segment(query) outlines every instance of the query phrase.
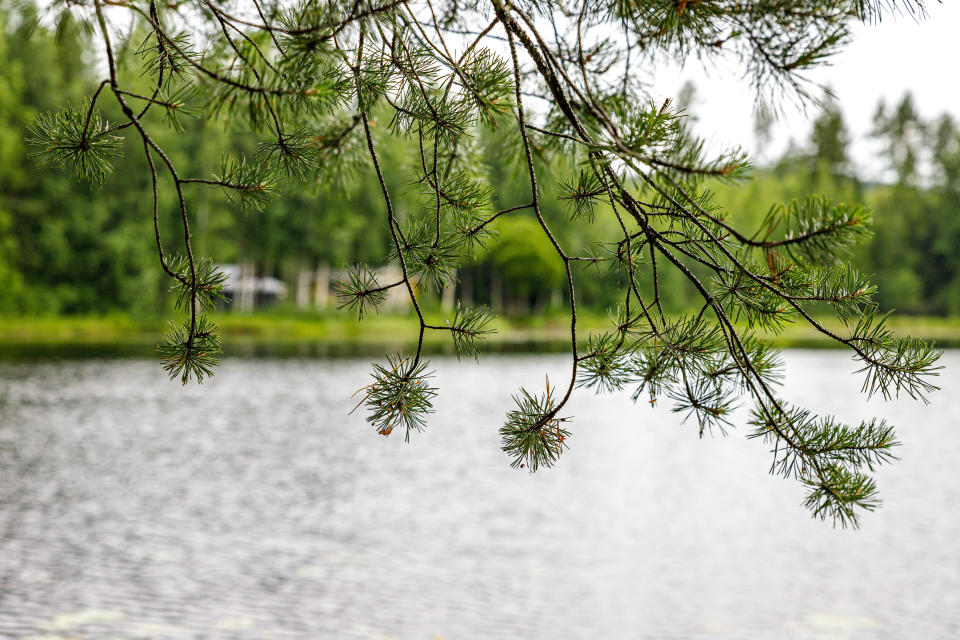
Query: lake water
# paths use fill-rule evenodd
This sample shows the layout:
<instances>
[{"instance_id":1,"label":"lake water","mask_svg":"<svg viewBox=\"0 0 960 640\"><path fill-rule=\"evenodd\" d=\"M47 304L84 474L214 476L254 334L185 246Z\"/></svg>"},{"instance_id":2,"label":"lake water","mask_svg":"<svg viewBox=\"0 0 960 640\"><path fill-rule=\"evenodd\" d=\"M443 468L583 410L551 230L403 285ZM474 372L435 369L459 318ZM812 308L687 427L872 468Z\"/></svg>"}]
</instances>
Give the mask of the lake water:
<instances>
[{"instance_id":1,"label":"lake water","mask_svg":"<svg viewBox=\"0 0 960 640\"><path fill-rule=\"evenodd\" d=\"M877 473L884 506L851 532L808 517L798 484L768 475L768 447L742 434L702 439L666 408L580 391L570 405L572 437L558 467L533 474L509 469L496 432L518 386L540 390L546 373L554 384L563 384L567 365L563 356L488 356L478 364L435 358L440 397L429 429L405 444L401 436L380 437L352 409L351 394L369 381L367 360L227 360L213 380L200 387L170 383L155 362L122 360L0 364L0 637L41 639L184 638L290 639L693 638L767 639L960 638L960 385L960 353L951 351L932 405L863 399L847 353L788 351L785 396L852 421L878 414L899 426L901 460Z\"/></svg>"}]
</instances>

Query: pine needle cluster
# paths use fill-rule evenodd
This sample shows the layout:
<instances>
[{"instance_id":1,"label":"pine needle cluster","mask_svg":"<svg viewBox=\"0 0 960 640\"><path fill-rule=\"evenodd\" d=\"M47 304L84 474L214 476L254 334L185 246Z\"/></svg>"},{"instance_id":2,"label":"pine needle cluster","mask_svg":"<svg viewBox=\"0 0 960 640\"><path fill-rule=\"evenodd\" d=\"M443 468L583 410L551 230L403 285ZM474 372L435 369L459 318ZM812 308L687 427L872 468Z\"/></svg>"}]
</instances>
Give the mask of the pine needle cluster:
<instances>
[{"instance_id":1,"label":"pine needle cluster","mask_svg":"<svg viewBox=\"0 0 960 640\"><path fill-rule=\"evenodd\" d=\"M374 364L373 383L364 388L365 396L361 402L366 405L369 412L367 420L380 435L389 436L397 426L404 430L405 440L409 442L411 431L421 431L425 428L427 415L433 412L432 400L436 395L436 388L429 385L429 380L434 374L427 371L428 363L424 361L411 360L399 355L387 355L387 365Z\"/></svg>"},{"instance_id":2,"label":"pine needle cluster","mask_svg":"<svg viewBox=\"0 0 960 640\"><path fill-rule=\"evenodd\" d=\"M122 137L112 134L112 130L90 103L71 107L64 107L52 113L40 113L30 126L31 137L29 141L36 150L31 155L42 165L52 165L60 168L69 167L77 178L101 186L112 169L112 161L121 155Z\"/></svg>"},{"instance_id":3,"label":"pine needle cluster","mask_svg":"<svg viewBox=\"0 0 960 640\"><path fill-rule=\"evenodd\" d=\"M539 396L532 394L522 387L519 394L513 397L516 408L508 412L505 423L500 429L500 433L503 451L511 458L511 467L528 469L532 474L541 467L552 467L567 446L565 442L571 433L561 425L569 419L556 417L560 406L555 397L555 391L547 379L545 392Z\"/></svg>"}]
</instances>

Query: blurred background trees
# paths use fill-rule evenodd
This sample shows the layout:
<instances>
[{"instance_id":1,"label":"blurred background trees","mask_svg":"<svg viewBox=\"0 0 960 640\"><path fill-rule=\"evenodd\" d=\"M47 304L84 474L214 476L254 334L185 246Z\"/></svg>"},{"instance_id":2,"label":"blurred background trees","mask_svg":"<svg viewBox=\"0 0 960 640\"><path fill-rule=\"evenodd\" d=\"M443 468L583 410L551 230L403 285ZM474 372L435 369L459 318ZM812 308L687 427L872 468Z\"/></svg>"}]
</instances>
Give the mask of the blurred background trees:
<instances>
[{"instance_id":1,"label":"blurred background trees","mask_svg":"<svg viewBox=\"0 0 960 640\"><path fill-rule=\"evenodd\" d=\"M0 313L15 315L96 313L118 311L147 316L162 315L171 303L167 283L156 264L148 202L149 185L136 149L125 150L130 162L118 163L110 190L94 191L65 172L38 170L29 156L28 125L38 113L81 101L94 89L97 63L84 30L66 21L54 29L27 28L23 15L0 2L0 224ZM848 158L849 137L839 105L827 100L807 136L743 186L717 188L720 198L738 222L760 222L770 204L820 192L835 201L862 202L872 207L877 222L873 239L858 247L852 259L859 270L878 276L880 308L925 315L960 315L960 164L960 129L949 115L925 121L918 113L909 94L895 104L877 106L873 135L889 172L884 183L864 181ZM274 276L287 284L286 304L307 307L326 306L336 301L325 292L331 274L351 263L388 264L388 231L378 220L382 205L375 176L368 168L347 166L333 182L280 184L283 194L260 213L243 213L218 190L197 190L190 195L199 253L261 276ZM514 316L540 312L565 305L562 267L553 259L549 244L526 219L504 217L492 223L497 237L469 263L460 267L458 290L427 296L434 305L449 304L456 297ZM183 133L167 132L159 140L188 175L207 176L219 170L222 149L252 150L256 142L247 134L206 118L183 118ZM486 173L497 208L521 201L527 188L522 170L498 151L511 143L492 135L480 138ZM556 193L544 193L543 213L566 245L588 251L605 230L571 223ZM616 276L586 265L581 267L581 305L603 312L617 303ZM423 205L416 186L402 183L401 172L388 173L401 217ZM664 303L670 311L686 311L697 302L681 282L664 282ZM179 233L172 201L161 200L170 241ZM385 162L404 162L410 150L384 141ZM566 171L570 168L543 166L542 171ZM686 101L696 110L692 87ZM134 70L126 70L130 82L138 82ZM108 110L107 119L120 119Z\"/></svg>"}]
</instances>

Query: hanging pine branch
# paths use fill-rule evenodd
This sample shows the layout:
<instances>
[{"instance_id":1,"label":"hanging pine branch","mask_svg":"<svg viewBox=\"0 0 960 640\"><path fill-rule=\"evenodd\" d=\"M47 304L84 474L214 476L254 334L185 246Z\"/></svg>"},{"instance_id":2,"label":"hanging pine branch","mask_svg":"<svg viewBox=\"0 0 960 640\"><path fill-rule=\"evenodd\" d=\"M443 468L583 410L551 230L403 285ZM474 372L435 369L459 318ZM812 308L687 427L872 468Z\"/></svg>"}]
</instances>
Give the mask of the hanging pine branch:
<instances>
[{"instance_id":1,"label":"hanging pine branch","mask_svg":"<svg viewBox=\"0 0 960 640\"><path fill-rule=\"evenodd\" d=\"M711 155L670 101L648 96L636 68L681 60L725 58L739 65L764 95L802 101L812 94L803 73L827 61L848 39L854 26L893 11L923 12L920 0L710 0L604 0L571 4L552 0L491 0L491 4L445 0L299 0L237 7L208 0L158 4L151 0L55 2L53 7L82 14L99 35L109 72L89 102L37 117L31 136L41 162L70 166L79 178L98 184L106 181L123 136L138 139L153 189L153 211L160 266L170 277L185 318L159 347L164 367L174 378L201 380L212 374L220 348L207 312L225 282L210 260L193 255L188 210L192 183L220 187L244 209L262 210L284 179L313 180L365 162L377 177L400 280L382 285L367 268L350 271L337 288L342 305L361 319L382 304L389 288L400 287L408 294L420 325L415 352L374 366L373 380L361 400L376 431L386 436L399 426L407 437L424 429L436 393L422 352L425 331L449 332L458 356L476 357L492 316L487 309L461 308L442 326L425 322L419 291L450 286L463 259L496 239L489 224L503 215L534 220L563 268L569 306L571 366L569 382L538 395L521 390L499 434L512 465L533 471L557 463L571 435L563 412L576 386L608 392L632 388L634 399L665 400L702 435L731 428L735 405L752 403L752 435L770 443L774 471L798 479L808 490L806 504L813 515L856 526L859 512L877 507L874 481L864 473L891 459L896 439L890 426L870 420L854 428L788 405L777 397L782 377L778 354L763 337L791 323L804 323L850 350L862 366L865 393L927 399L940 353L920 341L894 336L876 310L870 280L846 267L844 253L871 230L868 210L818 197L773 206L759 230L738 230L712 197L711 181L741 179L750 165L740 149ZM180 119L198 113L232 120L260 137L256 155L228 158L213 178L183 177L150 132L159 125L178 129ZM491 188L470 171L476 134L483 128L513 131L511 152L529 182L529 197L500 211L491 210ZM580 351L576 288L581 267L616 273L623 294L608 331L592 336ZM561 244L542 214L540 199L546 188L558 193L579 225L607 215L620 231L582 257ZM677 272L703 300L699 313L673 318L662 311L661 280L666 270ZM158 235L160 189L171 189L183 234L177 260L169 260ZM400 219L383 172L399 172L420 190L424 208ZM420 156L414 167L384 166L377 148L386 135L399 137ZM132 92L116 73L120 64L138 66L154 86L151 96ZM562 153L575 168L572 175L544 178L537 160ZM116 46L115 21L130 22L148 37L133 46ZM116 100L125 119L113 126L100 119L97 103L107 95ZM838 333L817 319L830 309L846 330ZM162 111L162 125L147 114Z\"/></svg>"}]
</instances>

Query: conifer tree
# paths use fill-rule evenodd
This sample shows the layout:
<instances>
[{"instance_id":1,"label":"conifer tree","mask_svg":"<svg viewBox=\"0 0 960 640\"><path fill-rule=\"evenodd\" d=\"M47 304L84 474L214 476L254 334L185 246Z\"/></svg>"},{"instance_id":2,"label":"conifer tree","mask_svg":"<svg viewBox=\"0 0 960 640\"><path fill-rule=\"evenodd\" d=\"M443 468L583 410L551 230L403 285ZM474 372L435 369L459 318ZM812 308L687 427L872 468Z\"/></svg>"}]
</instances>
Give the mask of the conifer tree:
<instances>
[{"instance_id":1,"label":"conifer tree","mask_svg":"<svg viewBox=\"0 0 960 640\"><path fill-rule=\"evenodd\" d=\"M893 457L897 442L892 426L874 419L852 426L783 401L780 356L764 337L790 323L805 323L850 351L859 364L865 393L886 398L902 394L926 400L940 353L921 341L894 336L874 304L875 285L847 265L845 251L870 231L870 211L817 196L773 206L759 229L737 229L712 197L711 183L745 178L750 166L740 149L710 154L671 102L649 97L638 69L694 58L735 60L765 99L806 100L815 94L802 74L833 56L849 38L852 26L897 11L922 13L920 0L581 0L252 0L248 2L125 0L54 0L52 8L86 20L102 46L106 74L88 100L38 117L31 138L41 162L69 167L83 180L106 185L125 136L140 142L140 162L150 179L155 230L161 190L175 197L183 238L176 250L155 239L160 268L169 276L184 318L160 348L165 369L183 382L211 375L219 357L219 340L208 314L224 280L210 260L194 254L188 211L194 190L215 187L248 211L262 211L287 180L313 180L347 165L366 164L376 173L400 279L381 283L372 269L359 266L338 287L343 306L361 318L376 310L390 288L404 289L420 322L417 349L376 364L363 400L372 427L384 436L399 428L406 438L426 428L436 390L422 346L425 331L448 332L458 356L476 357L492 317L486 308L459 308L445 324L430 324L421 309L421 296L449 285L466 256L495 241L492 222L502 216L529 218L548 241L562 270L569 312L570 376L556 387L519 390L499 432L511 465L533 471L557 463L576 431L564 410L577 387L603 392L630 390L634 399L665 400L701 433L726 431L741 398L751 404L748 435L770 446L773 472L800 481L807 489L806 505L815 516L856 526L860 512L879 505L871 470ZM194 113L231 120L261 136L257 153L226 158L215 176L184 176L151 133ZM478 130L504 130L529 184L528 196L500 211L491 207L491 189L474 170ZM608 330L581 340L577 310L577 276L586 267L607 270L620 277L622 300ZM560 195L577 224L589 225L601 215L615 220L620 233L582 256L561 244L542 214L541 199L549 189ZM698 293L701 305L695 313L671 317L662 308L661 282L673 271ZM395 208L385 173L401 171L423 193L422 210L402 217ZM378 147L386 135L403 139L416 153L415 167L385 166ZM145 94L123 84L117 71L120 65L138 67L153 83ZM568 176L545 176L540 159L562 153L576 169ZM106 99L117 102L124 120L110 124L99 113ZM843 329L819 320L828 311ZM147 37L132 42L124 34L145 32Z\"/></svg>"},{"instance_id":2,"label":"conifer tree","mask_svg":"<svg viewBox=\"0 0 960 640\"><path fill-rule=\"evenodd\" d=\"M851 172L848 156L849 137L839 105L829 96L824 103L822 111L813 124L812 138L813 150L813 171L825 168L834 179L841 180L850 176Z\"/></svg>"}]
</instances>

